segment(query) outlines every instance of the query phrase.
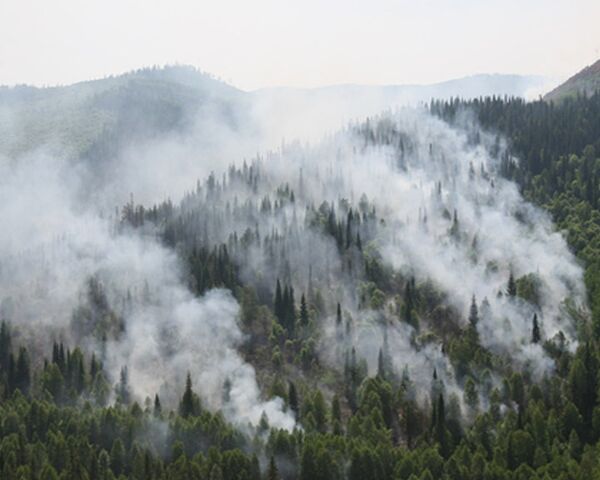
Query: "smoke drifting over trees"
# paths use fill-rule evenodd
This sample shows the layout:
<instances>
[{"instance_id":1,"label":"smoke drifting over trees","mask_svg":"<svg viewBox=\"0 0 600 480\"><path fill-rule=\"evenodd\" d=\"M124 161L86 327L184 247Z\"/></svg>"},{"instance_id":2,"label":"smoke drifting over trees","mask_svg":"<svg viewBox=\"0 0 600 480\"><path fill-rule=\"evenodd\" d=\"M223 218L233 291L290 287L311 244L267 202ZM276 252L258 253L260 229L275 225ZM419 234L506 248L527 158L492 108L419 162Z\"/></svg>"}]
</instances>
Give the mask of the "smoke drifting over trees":
<instances>
[{"instance_id":1,"label":"smoke drifting over trees","mask_svg":"<svg viewBox=\"0 0 600 480\"><path fill-rule=\"evenodd\" d=\"M171 201L153 208L127 203L118 217L97 212L91 204L79 203L82 176L62 160L38 152L5 167L1 221L11 227L2 241L3 312L15 324L31 326L30 333L67 339L101 352L114 380L123 365L128 365L133 393L140 399L158 392L165 401L189 369L206 403L220 409L224 381L230 382L228 413L238 421L257 423L264 409L273 425L289 428L294 424L277 400L262 404L253 369L235 350L245 341L237 323L240 309L231 294L202 285L200 252L222 245L233 273L213 286L233 288L242 283L254 286L259 300L269 305L279 278L291 303L304 293L317 310L312 327L327 332L315 347L323 360L343 369L344 353L354 346L375 372L378 353L386 337L395 374L406 368L422 394L428 391L432 370L457 392L462 388L465 372L456 372L444 351L453 348L447 332L464 328L472 296L481 307L475 333L491 354L530 369L539 378L554 366L538 342L530 343L533 315L538 315L545 340L556 339L561 331L570 350L576 346L572 311L585 305L580 269L545 215L522 199L515 185L498 177L504 147L473 126L455 129L419 110L404 110L353 125L315 145L290 144L237 165L211 164L213 172L173 207ZM351 324L350 331L336 332L334 302L342 304ZM135 190L143 190L144 175L116 179ZM275 306L275 316L291 335L296 323L294 307L286 324ZM518 277L521 296L505 290L511 275ZM189 178L207 168L201 161L190 167ZM130 150L120 160L126 173L133 154ZM177 253L192 260L188 272L177 258ZM416 302L427 302L429 306L417 314ZM98 331L108 334L103 343Z\"/></svg>"},{"instance_id":2,"label":"smoke drifting over trees","mask_svg":"<svg viewBox=\"0 0 600 480\"><path fill-rule=\"evenodd\" d=\"M490 420L508 422L520 432L528 410L560 389L556 375L568 376L569 401L559 405L591 423L596 400L579 379L598 370L581 335L590 319L583 270L546 212L524 199L520 185L509 178L519 165L509 140L480 127L473 111L457 108L451 118L440 114L441 105L399 109L352 122L318 140L287 140L275 147L271 141L273 119L229 111L231 92L222 86L203 110L177 115L173 106L161 108L167 127L151 119L123 118L120 105L116 131L108 128L83 149L67 150L50 141L0 157L0 307L0 396L23 395L86 409L103 408L145 419L136 435L152 437L143 444L171 462L217 445L222 449L242 448L258 455L272 478L313 478L317 457L334 478L359 478L370 454L357 448L332 461L311 441L312 435L361 441L412 448L425 442L446 462L469 433ZM133 468L118 461L133 452L136 439L120 446L111 436L111 469L130 474ZM222 470L227 461L211 459L204 465L206 478L235 478ZM246 456L244 468L260 475L259 459ZM139 130L125 136L126 126L138 125ZM250 155L254 146L271 144ZM577 429L564 427L563 438ZM198 427L202 434L181 433Z\"/></svg>"}]
</instances>

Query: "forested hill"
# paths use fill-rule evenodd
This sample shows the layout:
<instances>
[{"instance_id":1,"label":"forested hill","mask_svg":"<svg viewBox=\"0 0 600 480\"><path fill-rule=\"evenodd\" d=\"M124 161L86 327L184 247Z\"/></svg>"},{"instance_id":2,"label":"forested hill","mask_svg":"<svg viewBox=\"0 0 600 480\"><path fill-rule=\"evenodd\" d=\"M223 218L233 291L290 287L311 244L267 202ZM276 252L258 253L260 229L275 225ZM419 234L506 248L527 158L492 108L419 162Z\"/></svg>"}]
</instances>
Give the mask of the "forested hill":
<instances>
[{"instance_id":1,"label":"forested hill","mask_svg":"<svg viewBox=\"0 0 600 480\"><path fill-rule=\"evenodd\" d=\"M105 162L121 148L141 139L191 128L197 117L208 114L215 122L223 122L234 127L241 122L244 93L191 67L181 67L144 69L118 76L78 83L73 85L42 88L28 86L0 87L0 152L13 157L44 147L59 155Z\"/></svg>"},{"instance_id":2,"label":"forested hill","mask_svg":"<svg viewBox=\"0 0 600 480\"><path fill-rule=\"evenodd\" d=\"M459 112L468 111L474 113L476 119L484 128L509 141L509 149L503 165L504 174L518 182L526 197L549 210L560 228L564 230L571 246L586 265L586 282L594 315L595 331L600 334L600 306L597 302L600 297L600 203L600 163L598 159L600 148L600 95L597 91L594 95L569 98L558 104L548 103L544 101L524 102L518 99L507 101L495 98L489 98L481 100L431 103L431 111L449 121L455 121L460 118ZM514 154L518 161L509 161L510 153Z\"/></svg>"},{"instance_id":3,"label":"forested hill","mask_svg":"<svg viewBox=\"0 0 600 480\"><path fill-rule=\"evenodd\" d=\"M238 134L258 135L256 129L265 117L272 117L271 128L291 122L289 129L279 130L275 134L295 137L304 133L292 130L299 127L292 119L308 112L317 113L322 105L330 105L326 116L331 118L328 128L336 129L350 119L377 113L381 110L409 102L427 101L432 98L444 98L487 95L526 96L531 90L540 90L546 81L543 77L510 75L479 75L426 86L391 85L387 86L334 86L317 89L265 89L249 92L231 86L189 66L172 66L163 68L146 68L122 75L65 86L42 88L28 86L0 87L0 154L15 156L43 147L59 154L105 163L133 143L174 133L189 132L199 125L200 134L210 131L209 124L222 124Z\"/></svg>"},{"instance_id":4,"label":"forested hill","mask_svg":"<svg viewBox=\"0 0 600 480\"><path fill-rule=\"evenodd\" d=\"M552 103L496 98L431 102L429 111L407 109L357 122L315 144L286 143L278 149L224 165L211 156L210 174L189 178L180 200L137 201L136 193L148 182L144 165L136 160L131 199L111 215L80 204L78 170L46 155L3 166L0 218L12 227L0 239L0 474L2 479L244 479L457 480L584 479L600 477L600 285L599 250L600 95ZM159 130L179 127L180 110L165 107L166 114L146 119ZM106 182L122 180L129 156L105 169ZM159 151L168 160L178 149ZM224 98L238 94L222 86ZM556 231L551 216L567 239Z\"/></svg>"},{"instance_id":5,"label":"forested hill","mask_svg":"<svg viewBox=\"0 0 600 480\"><path fill-rule=\"evenodd\" d=\"M565 98L574 97L580 95L587 96L591 95L600 90L600 59L594 63L586 67L563 83L545 95L544 99L548 101L559 101Z\"/></svg>"}]
</instances>

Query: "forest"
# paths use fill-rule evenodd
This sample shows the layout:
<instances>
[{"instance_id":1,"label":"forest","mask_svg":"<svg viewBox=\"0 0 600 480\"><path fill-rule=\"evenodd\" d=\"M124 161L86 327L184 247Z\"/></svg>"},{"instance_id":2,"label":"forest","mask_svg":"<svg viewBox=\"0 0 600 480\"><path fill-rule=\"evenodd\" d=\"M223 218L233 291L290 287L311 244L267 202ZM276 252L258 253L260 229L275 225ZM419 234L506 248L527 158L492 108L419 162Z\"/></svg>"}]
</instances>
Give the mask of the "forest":
<instances>
[{"instance_id":1,"label":"forest","mask_svg":"<svg viewBox=\"0 0 600 480\"><path fill-rule=\"evenodd\" d=\"M422 109L386 113L355 123L317 144L289 143L192 180L180 201L137 202L135 194L96 224L83 223L97 252L89 258L68 237L55 239L47 250L26 252L2 263L0 284L7 288L23 269L35 277L26 293L0 295L0 478L22 479L375 480L527 480L600 478L600 93L552 102L493 97L432 102ZM64 299L52 299L44 285L76 275L85 283L74 286L76 306L64 314ZM89 149L90 155L112 148L110 136L104 135ZM46 324L37 316L55 317L58 311L63 321L39 335ZM131 259L118 269L119 252ZM63 265L58 272L48 273L54 261Z\"/></svg>"}]
</instances>

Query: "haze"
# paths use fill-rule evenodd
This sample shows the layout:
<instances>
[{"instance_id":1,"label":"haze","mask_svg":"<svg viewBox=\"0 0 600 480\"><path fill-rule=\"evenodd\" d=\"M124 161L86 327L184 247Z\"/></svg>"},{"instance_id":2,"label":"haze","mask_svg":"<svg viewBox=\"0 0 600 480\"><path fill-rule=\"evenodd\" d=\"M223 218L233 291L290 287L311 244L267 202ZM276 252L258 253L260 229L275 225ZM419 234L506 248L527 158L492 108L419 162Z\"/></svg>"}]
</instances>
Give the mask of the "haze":
<instances>
[{"instance_id":1,"label":"haze","mask_svg":"<svg viewBox=\"0 0 600 480\"><path fill-rule=\"evenodd\" d=\"M342 0L296 2L267 0L249 2L228 0L217 2L178 0L169 2L122 0L83 2L73 0L42 1L38 0L5 1L0 4L0 84L22 84L48 85L63 84L119 73L143 66L179 63L192 64L246 90L281 85L303 87L345 83L370 84L429 83L479 73L537 74L562 79L596 60L600 47L600 35L596 23L600 15L600 3L595 0L545 1L490 0L428 1L380 0L365 2Z\"/></svg>"}]
</instances>

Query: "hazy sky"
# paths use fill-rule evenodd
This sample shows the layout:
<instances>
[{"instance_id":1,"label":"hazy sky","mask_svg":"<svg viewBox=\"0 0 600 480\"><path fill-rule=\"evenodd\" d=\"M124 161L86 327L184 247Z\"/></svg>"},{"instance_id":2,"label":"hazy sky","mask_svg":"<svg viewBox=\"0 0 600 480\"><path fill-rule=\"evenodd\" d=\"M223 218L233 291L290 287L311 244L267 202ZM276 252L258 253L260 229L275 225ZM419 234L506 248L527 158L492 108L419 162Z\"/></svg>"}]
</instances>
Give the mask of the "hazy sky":
<instances>
[{"instance_id":1,"label":"hazy sky","mask_svg":"<svg viewBox=\"0 0 600 480\"><path fill-rule=\"evenodd\" d=\"M41 85L73 82L122 72L147 65L174 63L192 64L241 88L248 89L277 85L312 86L340 83L386 84L393 83L429 83L476 73L518 73L565 77L600 58L600 0L241 0L168 0L163 1L145 0L0 0L0 84L31 83Z\"/></svg>"}]
</instances>

